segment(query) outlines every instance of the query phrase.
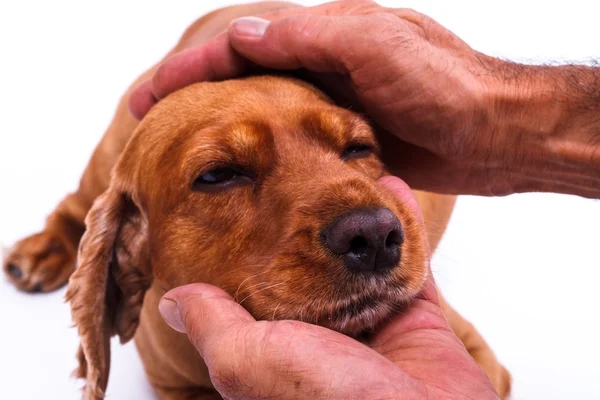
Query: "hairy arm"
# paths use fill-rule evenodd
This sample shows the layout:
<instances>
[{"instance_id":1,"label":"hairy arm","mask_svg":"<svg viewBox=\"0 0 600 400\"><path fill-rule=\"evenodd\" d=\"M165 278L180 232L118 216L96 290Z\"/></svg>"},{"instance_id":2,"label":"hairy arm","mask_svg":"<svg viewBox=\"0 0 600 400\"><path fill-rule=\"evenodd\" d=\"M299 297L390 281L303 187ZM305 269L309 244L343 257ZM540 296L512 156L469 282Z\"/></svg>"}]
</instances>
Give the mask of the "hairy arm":
<instances>
[{"instance_id":1,"label":"hairy arm","mask_svg":"<svg viewBox=\"0 0 600 400\"><path fill-rule=\"evenodd\" d=\"M506 141L506 151L488 162L496 163L505 170L504 183L508 192L542 191L575 194L587 197L600 198L600 68L592 66L526 66L493 60L488 67L497 75L490 88L494 101L491 109L493 125L489 129L491 135L501 137Z\"/></svg>"}]
</instances>

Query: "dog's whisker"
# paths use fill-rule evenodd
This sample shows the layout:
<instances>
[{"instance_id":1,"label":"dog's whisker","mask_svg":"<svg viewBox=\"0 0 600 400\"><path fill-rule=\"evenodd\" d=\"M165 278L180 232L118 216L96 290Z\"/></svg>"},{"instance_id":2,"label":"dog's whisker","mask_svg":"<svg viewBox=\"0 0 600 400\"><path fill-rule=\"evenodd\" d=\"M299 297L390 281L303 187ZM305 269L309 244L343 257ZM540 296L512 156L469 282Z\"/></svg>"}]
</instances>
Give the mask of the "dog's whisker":
<instances>
[{"instance_id":1,"label":"dog's whisker","mask_svg":"<svg viewBox=\"0 0 600 400\"><path fill-rule=\"evenodd\" d=\"M283 302L279 302L277 306L275 308L272 315L271 320L272 321L276 320L275 319L275 316L277 311L279 307L282 303Z\"/></svg>"},{"instance_id":2,"label":"dog's whisker","mask_svg":"<svg viewBox=\"0 0 600 400\"><path fill-rule=\"evenodd\" d=\"M263 281L256 283L252 285L246 287L243 289L249 290L249 289L257 287L263 285L267 285L271 282L266 281Z\"/></svg>"},{"instance_id":3,"label":"dog's whisker","mask_svg":"<svg viewBox=\"0 0 600 400\"><path fill-rule=\"evenodd\" d=\"M263 272L250 276L243 280L239 285L233 297L235 299L239 298L238 297L239 292L245 282L251 279L261 275L267 272L268 271L263 271Z\"/></svg>"},{"instance_id":4,"label":"dog's whisker","mask_svg":"<svg viewBox=\"0 0 600 400\"><path fill-rule=\"evenodd\" d=\"M275 287L287 284L287 282L280 282L266 287L256 291L250 294L240 301L239 303L241 306L243 302L252 296L258 293L272 288Z\"/></svg>"},{"instance_id":5,"label":"dog's whisker","mask_svg":"<svg viewBox=\"0 0 600 400\"><path fill-rule=\"evenodd\" d=\"M270 256L262 256L264 257L259 257L259 259L255 261L251 264L246 264L242 266L235 268L231 269L228 271L222 274L221 277L227 276L227 275L240 270L247 269L254 269L258 267L264 268L265 267L272 261L272 257ZM264 259L265 261L264 263L260 260Z\"/></svg>"}]
</instances>

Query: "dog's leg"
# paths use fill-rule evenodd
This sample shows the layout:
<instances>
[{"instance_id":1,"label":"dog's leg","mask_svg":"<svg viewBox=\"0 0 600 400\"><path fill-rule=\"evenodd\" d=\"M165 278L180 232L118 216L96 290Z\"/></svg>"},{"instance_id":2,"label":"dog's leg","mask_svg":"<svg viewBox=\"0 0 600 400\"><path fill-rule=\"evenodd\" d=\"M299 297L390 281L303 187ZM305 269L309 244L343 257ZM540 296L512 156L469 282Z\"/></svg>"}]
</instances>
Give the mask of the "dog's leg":
<instances>
[{"instance_id":1,"label":"dog's leg","mask_svg":"<svg viewBox=\"0 0 600 400\"><path fill-rule=\"evenodd\" d=\"M442 309L451 328L463 343L466 349L478 364L489 377L494 387L502 399L506 398L510 394L511 378L508 372L497 359L489 346L471 323L466 320L451 307L440 294L440 302Z\"/></svg>"},{"instance_id":2,"label":"dog's leg","mask_svg":"<svg viewBox=\"0 0 600 400\"><path fill-rule=\"evenodd\" d=\"M111 170L137 125L137 121L129 114L127 102L129 91L122 98L112 122L93 154L82 177L77 191L66 196L47 219L44 229L40 232L20 240L6 255L3 267L7 276L19 289L34 292L46 292L51 291L65 284L75 267L78 246L85 229L84 219L94 201L108 186ZM134 87L150 74L146 73L131 87Z\"/></svg>"}]
</instances>

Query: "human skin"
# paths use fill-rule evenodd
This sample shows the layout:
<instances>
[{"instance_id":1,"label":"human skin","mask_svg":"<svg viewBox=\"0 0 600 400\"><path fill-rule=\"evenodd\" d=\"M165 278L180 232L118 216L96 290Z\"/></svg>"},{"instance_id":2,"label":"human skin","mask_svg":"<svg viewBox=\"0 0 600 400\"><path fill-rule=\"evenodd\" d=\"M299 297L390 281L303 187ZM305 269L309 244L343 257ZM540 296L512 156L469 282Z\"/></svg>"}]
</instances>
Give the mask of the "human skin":
<instances>
[{"instance_id":1,"label":"human skin","mask_svg":"<svg viewBox=\"0 0 600 400\"><path fill-rule=\"evenodd\" d=\"M543 191L573 194L596 198L600 195L600 68L574 65L549 67L521 65L489 57L472 49L458 37L431 19L412 10L384 8L371 1L353 0L328 3L317 7L285 9L261 16L266 19L244 18L234 21L226 32L207 43L183 51L165 62L152 79L141 86L130 99L131 111L140 119L157 100L192 82L232 78L248 72L254 65L275 69L293 70L301 68L310 71L313 79L328 88L331 93L365 111L372 120L384 145L383 159L393 173L400 176L414 188L454 194L502 195L520 192Z\"/></svg>"},{"instance_id":2,"label":"human skin","mask_svg":"<svg viewBox=\"0 0 600 400\"><path fill-rule=\"evenodd\" d=\"M173 289L164 295L158 307L165 320L175 330L186 333L206 363L213 385L225 399L240 399L275 398L282 399L466 399L481 400L498 398L487 376L476 364L449 326L441 310L436 289L430 274L422 293L404 312L398 314L362 343L326 328L297 321L257 321L241 306L222 290L206 284L192 284ZM381 183L405 202L417 205L407 185L396 177L382 178Z\"/></svg>"}]
</instances>

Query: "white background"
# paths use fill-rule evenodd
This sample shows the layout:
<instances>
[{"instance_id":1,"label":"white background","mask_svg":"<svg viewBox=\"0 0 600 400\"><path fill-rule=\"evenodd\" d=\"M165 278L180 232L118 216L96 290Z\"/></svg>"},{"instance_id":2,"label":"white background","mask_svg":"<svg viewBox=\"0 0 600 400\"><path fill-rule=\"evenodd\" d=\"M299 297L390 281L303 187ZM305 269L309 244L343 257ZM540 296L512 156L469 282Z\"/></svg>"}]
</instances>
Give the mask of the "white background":
<instances>
[{"instance_id":1,"label":"white background","mask_svg":"<svg viewBox=\"0 0 600 400\"><path fill-rule=\"evenodd\" d=\"M45 217L68 191L74 190L91 152L112 117L118 99L133 79L167 52L191 20L230 1L183 1L159 2L139 0L92 2L56 1L1 1L0 11L0 243L6 245L41 228ZM600 202L571 196L544 194L531 194L497 198L461 197L444 241L432 264L439 283L450 302L477 326L514 376L514 399L600 399L600 320L598 291L600 278ZM600 57L598 16L600 8L595 1L486 1L408 0L384 3L391 6L414 8L438 20L480 51L516 60L543 61L587 60ZM21 294L0 277L0 399L78 399L80 383L68 377L75 365L76 333L70 327L69 310L62 300L64 290L48 295ZM133 345L119 346L114 342L109 399L138 399L153 398Z\"/></svg>"}]
</instances>

